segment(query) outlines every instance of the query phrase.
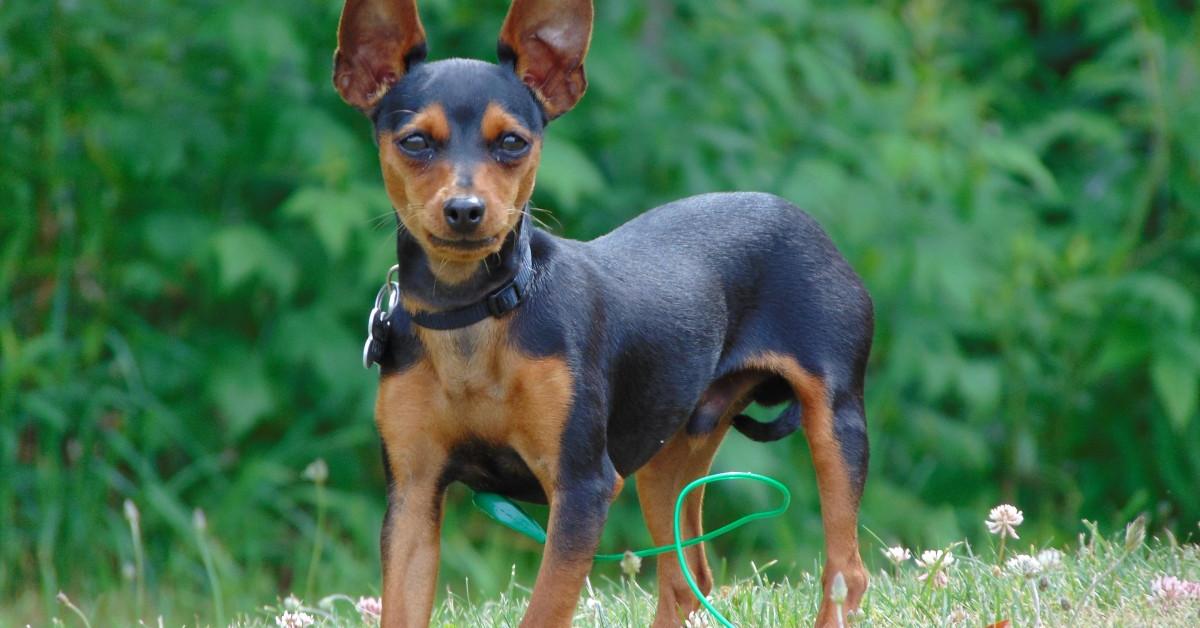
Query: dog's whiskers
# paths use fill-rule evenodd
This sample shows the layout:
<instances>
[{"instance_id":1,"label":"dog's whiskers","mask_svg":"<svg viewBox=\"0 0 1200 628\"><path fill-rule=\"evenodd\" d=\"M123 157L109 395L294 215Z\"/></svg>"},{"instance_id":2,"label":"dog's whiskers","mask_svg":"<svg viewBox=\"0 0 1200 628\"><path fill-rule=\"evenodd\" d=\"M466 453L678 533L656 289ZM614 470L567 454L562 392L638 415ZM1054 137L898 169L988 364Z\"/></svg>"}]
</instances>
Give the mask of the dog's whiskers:
<instances>
[{"instance_id":1,"label":"dog's whiskers","mask_svg":"<svg viewBox=\"0 0 1200 628\"><path fill-rule=\"evenodd\" d=\"M377 229L381 228L385 225L385 221L389 218L395 219L396 216L394 210L389 210L388 212L372 217L370 217L366 220L372 229Z\"/></svg>"},{"instance_id":2,"label":"dog's whiskers","mask_svg":"<svg viewBox=\"0 0 1200 628\"><path fill-rule=\"evenodd\" d=\"M533 213L536 211L544 213L551 217L558 225L561 229L562 226L553 213L546 209L534 207L531 203L528 206L528 211L522 212L529 216L529 217L534 224L549 231L553 230L547 223Z\"/></svg>"}]
</instances>

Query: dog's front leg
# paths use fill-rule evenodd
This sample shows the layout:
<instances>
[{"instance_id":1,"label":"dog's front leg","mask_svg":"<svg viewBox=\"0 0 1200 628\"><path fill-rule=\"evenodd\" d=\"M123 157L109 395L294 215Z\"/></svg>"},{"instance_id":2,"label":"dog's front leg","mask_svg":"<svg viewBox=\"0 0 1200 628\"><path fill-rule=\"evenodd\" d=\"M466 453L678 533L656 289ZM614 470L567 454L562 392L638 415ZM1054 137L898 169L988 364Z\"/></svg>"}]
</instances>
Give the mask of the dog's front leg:
<instances>
[{"instance_id":1,"label":"dog's front leg","mask_svg":"<svg viewBox=\"0 0 1200 628\"><path fill-rule=\"evenodd\" d=\"M565 627L570 626L586 577L591 568L603 526L606 520L611 501L620 488L620 477L607 465L607 472L585 480L572 482L556 487L550 497L551 506L547 543L528 609L521 624L522 628Z\"/></svg>"},{"instance_id":2,"label":"dog's front leg","mask_svg":"<svg viewBox=\"0 0 1200 628\"><path fill-rule=\"evenodd\" d=\"M383 611L381 625L385 628L406 628L423 627L429 624L434 601L438 567L444 489L439 479L445 460L438 448L430 445L415 447L410 440L409 446L385 448L386 463L390 472L388 507L381 533L381 554L383 566Z\"/></svg>"}]
</instances>

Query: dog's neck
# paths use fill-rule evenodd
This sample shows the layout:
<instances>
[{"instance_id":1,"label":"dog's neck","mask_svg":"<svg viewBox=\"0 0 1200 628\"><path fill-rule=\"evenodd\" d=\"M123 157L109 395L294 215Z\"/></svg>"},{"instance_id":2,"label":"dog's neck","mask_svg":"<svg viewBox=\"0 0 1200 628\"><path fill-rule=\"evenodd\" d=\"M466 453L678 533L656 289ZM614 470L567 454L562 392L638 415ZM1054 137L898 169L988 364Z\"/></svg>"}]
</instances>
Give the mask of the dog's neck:
<instances>
[{"instance_id":1,"label":"dog's neck","mask_svg":"<svg viewBox=\"0 0 1200 628\"><path fill-rule=\"evenodd\" d=\"M452 282L445 280L445 269L437 268L438 262L431 259L416 239L404 229L400 229L397 239L397 253L399 268L398 282L407 307L416 306L423 310L434 311L450 310L470 305L485 298L514 277L520 268L521 260L529 255L530 238L532 229L527 210L516 226L507 236L500 250L474 265L463 270L461 279Z\"/></svg>"}]
</instances>

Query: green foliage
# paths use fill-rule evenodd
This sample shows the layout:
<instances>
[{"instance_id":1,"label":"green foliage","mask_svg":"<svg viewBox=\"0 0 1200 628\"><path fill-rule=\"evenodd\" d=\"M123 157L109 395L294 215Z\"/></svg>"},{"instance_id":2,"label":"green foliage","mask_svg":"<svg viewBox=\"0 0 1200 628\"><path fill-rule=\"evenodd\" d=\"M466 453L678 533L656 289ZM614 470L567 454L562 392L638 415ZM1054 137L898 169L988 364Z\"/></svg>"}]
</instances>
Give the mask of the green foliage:
<instances>
[{"instance_id":1,"label":"green foliage","mask_svg":"<svg viewBox=\"0 0 1200 628\"><path fill-rule=\"evenodd\" d=\"M550 128L537 201L549 226L570 237L592 238L662 200L710 190L755 189L780 193L813 212L863 276L876 301L878 328L867 393L874 456L862 521L880 536L925 545L982 533L978 513L1000 500L1014 501L1042 525L1033 538L1062 537L1081 516L1113 523L1150 510L1155 526L1188 531L1200 515L1197 382L1200 377L1200 17L1174 4L1153 2L954 3L937 0L832 3L712 0L604 1L598 8L586 99ZM0 2L0 487L0 598L35 595L46 614L59 588L103 605L128 593L121 571L135 556L120 504L127 497L141 507L149 590L194 591L157 601L159 613L208 613L207 577L191 524L194 507L207 513L213 561L233 613L302 586L316 525L315 491L299 472L318 456L329 461L328 518L318 590L364 591L375 583L383 481L372 422L374 377L357 366L363 314L392 257L391 219L366 121L339 101L328 82L339 2L46 2ZM817 500L803 437L762 448L733 436L716 468L751 470L783 478L798 498L785 524L757 526L711 549L741 575L752 560L783 556L788 569L809 563L821 546ZM513 560L525 582L538 554L481 520L454 491L445 529L443 578L491 593L505 586ZM506 3L429 0L421 4L433 55L490 58ZM605 532L606 549L647 544L634 499L620 500ZM768 505L769 493L710 494L710 522Z\"/></svg>"}]
</instances>

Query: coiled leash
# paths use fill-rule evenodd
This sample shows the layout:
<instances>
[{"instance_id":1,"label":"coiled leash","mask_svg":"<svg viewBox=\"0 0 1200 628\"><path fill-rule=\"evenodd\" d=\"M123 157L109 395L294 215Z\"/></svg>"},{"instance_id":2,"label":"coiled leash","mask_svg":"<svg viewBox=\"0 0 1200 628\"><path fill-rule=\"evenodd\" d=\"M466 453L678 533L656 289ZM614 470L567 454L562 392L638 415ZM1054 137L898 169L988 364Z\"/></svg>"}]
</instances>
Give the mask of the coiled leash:
<instances>
[{"instance_id":1,"label":"coiled leash","mask_svg":"<svg viewBox=\"0 0 1200 628\"><path fill-rule=\"evenodd\" d=\"M640 558L659 555L674 551L685 579L692 592L711 616L725 628L735 628L733 624L714 607L700 589L688 567L684 554L684 549L733 531L753 521L782 515L790 505L791 495L786 486L773 478L750 472L725 472L701 477L686 485L678 495L673 512L673 543L630 553ZM745 515L730 523L696 537L684 540L682 536L680 522L681 512L687 495L695 489L707 484L730 480L749 480L770 486L782 496L782 502L774 508ZM512 500L494 493L480 492L473 495L473 504L497 522L544 545L547 537L545 530ZM610 562L620 561L625 557L625 553L597 554L594 560Z\"/></svg>"}]
</instances>

